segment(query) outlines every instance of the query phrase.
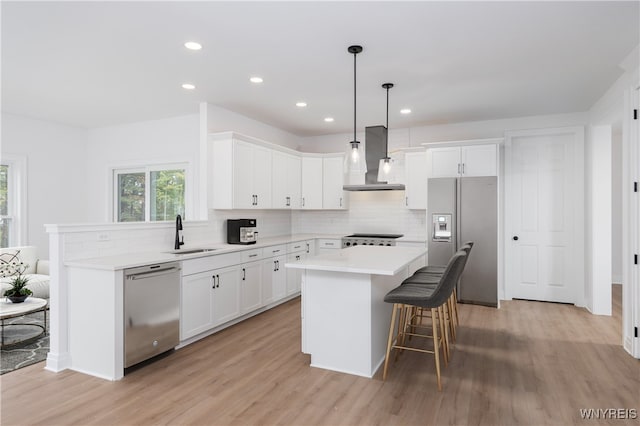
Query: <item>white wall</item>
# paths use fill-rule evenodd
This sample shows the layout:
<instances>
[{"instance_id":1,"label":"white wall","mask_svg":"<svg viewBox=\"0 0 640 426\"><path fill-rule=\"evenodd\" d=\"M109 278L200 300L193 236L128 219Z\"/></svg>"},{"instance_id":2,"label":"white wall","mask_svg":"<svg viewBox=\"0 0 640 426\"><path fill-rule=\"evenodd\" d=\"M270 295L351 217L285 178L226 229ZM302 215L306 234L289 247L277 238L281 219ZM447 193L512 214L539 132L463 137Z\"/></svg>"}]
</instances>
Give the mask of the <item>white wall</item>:
<instances>
[{"instance_id":1,"label":"white wall","mask_svg":"<svg viewBox=\"0 0 640 426\"><path fill-rule=\"evenodd\" d=\"M586 304L593 314L611 315L611 248L612 240L611 233L612 229L611 224L612 213L611 208L611 147L612 129L610 125L591 126L587 139L585 152L587 176L585 201L587 208L585 220L586 232L586 295Z\"/></svg>"},{"instance_id":2,"label":"white wall","mask_svg":"<svg viewBox=\"0 0 640 426\"><path fill-rule=\"evenodd\" d=\"M200 172L199 153L199 114L191 115L88 130L88 138L86 159L87 165L87 173L86 177L90 190L86 195L88 214L83 222L106 222L111 220L112 202L112 174L110 168L117 167L138 166L153 163L187 162L191 164L190 170L194 187L194 194L198 194L200 182L197 178ZM192 219L197 217L187 211L187 218ZM199 198L195 197L195 212Z\"/></svg>"},{"instance_id":3,"label":"white wall","mask_svg":"<svg viewBox=\"0 0 640 426\"><path fill-rule=\"evenodd\" d=\"M612 133L611 168L612 173L611 178L611 188L612 234L611 248L612 266L612 270L611 274L613 283L622 283L622 186L622 172L623 168L622 147L622 131L614 129Z\"/></svg>"},{"instance_id":4,"label":"white wall","mask_svg":"<svg viewBox=\"0 0 640 426\"><path fill-rule=\"evenodd\" d=\"M86 221L87 207L85 196L88 191L87 181L86 148L87 133L85 129L76 128L10 114L2 113L2 136L1 147L2 155L9 154L25 156L27 160L27 236L23 244L34 245L38 248L38 257L48 258L49 246L48 237L43 224Z\"/></svg>"},{"instance_id":5,"label":"white wall","mask_svg":"<svg viewBox=\"0 0 640 426\"><path fill-rule=\"evenodd\" d=\"M520 130L540 128L550 128L588 124L588 115L584 113L573 113L571 114L563 114L471 122L405 128L391 129L389 133L389 151L406 147L417 147L424 143L433 142L493 138L503 137L506 130ZM339 152L348 150L348 142L353 138L352 134L345 133L313 137L308 137L300 139L300 150L307 152ZM364 133L357 133L358 140L366 142Z\"/></svg>"},{"instance_id":6,"label":"white wall","mask_svg":"<svg viewBox=\"0 0 640 426\"><path fill-rule=\"evenodd\" d=\"M210 133L232 131L257 138L272 143L284 146L293 149L297 149L301 137L272 126L211 104L206 104L207 126L207 131Z\"/></svg>"}]
</instances>

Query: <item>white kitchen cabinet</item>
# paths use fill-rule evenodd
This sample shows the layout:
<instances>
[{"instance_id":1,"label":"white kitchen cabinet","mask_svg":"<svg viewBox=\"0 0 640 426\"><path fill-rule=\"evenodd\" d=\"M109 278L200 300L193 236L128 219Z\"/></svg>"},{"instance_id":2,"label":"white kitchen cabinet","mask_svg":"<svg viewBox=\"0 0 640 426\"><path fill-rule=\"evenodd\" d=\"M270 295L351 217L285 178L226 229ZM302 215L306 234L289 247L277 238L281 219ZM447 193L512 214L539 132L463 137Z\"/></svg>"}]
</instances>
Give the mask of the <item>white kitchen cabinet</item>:
<instances>
[{"instance_id":1,"label":"white kitchen cabinet","mask_svg":"<svg viewBox=\"0 0 640 426\"><path fill-rule=\"evenodd\" d=\"M263 305L267 305L277 301L283 298L287 295L287 271L284 266L287 260L287 255L283 253L282 255L264 260L262 267L262 299Z\"/></svg>"},{"instance_id":2,"label":"white kitchen cabinet","mask_svg":"<svg viewBox=\"0 0 640 426\"><path fill-rule=\"evenodd\" d=\"M212 141L211 146L209 194L211 208L218 209L271 209L272 151L266 147L230 138Z\"/></svg>"},{"instance_id":3,"label":"white kitchen cabinet","mask_svg":"<svg viewBox=\"0 0 640 426\"><path fill-rule=\"evenodd\" d=\"M497 176L497 144L488 144L486 145L474 145L451 147L432 148L427 151L429 170L429 177L433 178L446 177Z\"/></svg>"},{"instance_id":4,"label":"white kitchen cabinet","mask_svg":"<svg viewBox=\"0 0 640 426\"><path fill-rule=\"evenodd\" d=\"M264 260L262 264L262 304L265 305L278 301L286 296L286 271L284 265L286 261L287 245L283 244L263 248L263 254Z\"/></svg>"},{"instance_id":5,"label":"white kitchen cabinet","mask_svg":"<svg viewBox=\"0 0 640 426\"><path fill-rule=\"evenodd\" d=\"M427 209L427 160L426 151L418 152L407 152L404 159L405 173L405 206L410 209Z\"/></svg>"},{"instance_id":6,"label":"white kitchen cabinet","mask_svg":"<svg viewBox=\"0 0 640 426\"><path fill-rule=\"evenodd\" d=\"M272 151L272 208L281 209L296 209L300 208L301 200L301 158L293 155L276 151Z\"/></svg>"},{"instance_id":7,"label":"white kitchen cabinet","mask_svg":"<svg viewBox=\"0 0 640 426\"><path fill-rule=\"evenodd\" d=\"M322 209L346 209L346 195L343 189L344 181L344 171L343 162L344 160L342 156L338 157L326 157L322 159L323 172L322 173Z\"/></svg>"},{"instance_id":8,"label":"white kitchen cabinet","mask_svg":"<svg viewBox=\"0 0 640 426\"><path fill-rule=\"evenodd\" d=\"M317 253L320 254L329 253L342 248L342 243L341 239L324 238L326 239L319 239L317 245Z\"/></svg>"},{"instance_id":9,"label":"white kitchen cabinet","mask_svg":"<svg viewBox=\"0 0 640 426\"><path fill-rule=\"evenodd\" d=\"M212 292L213 302L213 325L219 325L231 320L240 315L240 303L239 268L236 266L219 270L211 271L215 273L215 287Z\"/></svg>"},{"instance_id":10,"label":"white kitchen cabinet","mask_svg":"<svg viewBox=\"0 0 640 426\"><path fill-rule=\"evenodd\" d=\"M213 327L213 310L212 297L214 282L214 274L210 271L205 272L183 277L182 282L181 316L180 323L180 339L183 340L192 337Z\"/></svg>"},{"instance_id":11,"label":"white kitchen cabinet","mask_svg":"<svg viewBox=\"0 0 640 426\"><path fill-rule=\"evenodd\" d=\"M182 288L180 332L181 341L206 331L215 326L226 322L240 315L239 298L239 273L238 266L206 271L182 277Z\"/></svg>"},{"instance_id":12,"label":"white kitchen cabinet","mask_svg":"<svg viewBox=\"0 0 640 426\"><path fill-rule=\"evenodd\" d=\"M289 244L287 251L287 263L297 263L303 261L309 256L313 255L314 240L308 240ZM286 289L287 296L301 292L302 269L287 268L287 272Z\"/></svg>"},{"instance_id":13,"label":"white kitchen cabinet","mask_svg":"<svg viewBox=\"0 0 640 426\"><path fill-rule=\"evenodd\" d=\"M323 173L323 158L319 157L302 157L301 200L301 209L323 209L323 181L322 177Z\"/></svg>"},{"instance_id":14,"label":"white kitchen cabinet","mask_svg":"<svg viewBox=\"0 0 640 426\"><path fill-rule=\"evenodd\" d=\"M262 306L262 286L261 282L262 274L262 261L256 261L240 265L240 305L242 314L258 309Z\"/></svg>"},{"instance_id":15,"label":"white kitchen cabinet","mask_svg":"<svg viewBox=\"0 0 640 426\"><path fill-rule=\"evenodd\" d=\"M461 148L462 176L497 176L497 145L492 144L490 145L474 145L462 147Z\"/></svg>"}]
</instances>

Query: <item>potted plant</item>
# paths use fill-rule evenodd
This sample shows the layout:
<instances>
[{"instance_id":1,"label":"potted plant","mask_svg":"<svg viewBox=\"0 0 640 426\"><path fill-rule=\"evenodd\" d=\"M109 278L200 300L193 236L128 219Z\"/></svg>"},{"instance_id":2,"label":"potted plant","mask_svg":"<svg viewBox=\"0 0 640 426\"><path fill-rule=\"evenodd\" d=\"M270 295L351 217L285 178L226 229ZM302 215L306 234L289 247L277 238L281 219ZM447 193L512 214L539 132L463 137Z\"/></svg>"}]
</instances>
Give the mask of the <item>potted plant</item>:
<instances>
[{"instance_id":1,"label":"potted plant","mask_svg":"<svg viewBox=\"0 0 640 426\"><path fill-rule=\"evenodd\" d=\"M12 287L4 292L4 296L8 298L13 303L19 303L24 302L28 296L32 295L32 291L26 287L30 277L23 275L29 264L25 264L19 260L18 256L19 252L18 252L8 261L2 259L0 263L0 276L5 277L12 277L9 282Z\"/></svg>"}]
</instances>

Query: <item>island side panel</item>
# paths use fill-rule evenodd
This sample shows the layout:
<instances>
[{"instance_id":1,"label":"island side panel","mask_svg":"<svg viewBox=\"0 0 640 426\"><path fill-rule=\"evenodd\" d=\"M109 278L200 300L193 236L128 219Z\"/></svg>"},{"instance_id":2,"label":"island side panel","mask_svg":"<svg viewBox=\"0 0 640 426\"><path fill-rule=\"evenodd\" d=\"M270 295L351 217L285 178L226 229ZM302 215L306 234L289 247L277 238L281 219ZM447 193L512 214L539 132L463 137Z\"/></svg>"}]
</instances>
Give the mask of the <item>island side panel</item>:
<instances>
[{"instance_id":1,"label":"island side panel","mask_svg":"<svg viewBox=\"0 0 640 426\"><path fill-rule=\"evenodd\" d=\"M372 378L371 350L371 276L367 274L306 270L303 299L305 304L304 318L306 351L311 354L311 366Z\"/></svg>"},{"instance_id":2,"label":"island side panel","mask_svg":"<svg viewBox=\"0 0 640 426\"><path fill-rule=\"evenodd\" d=\"M395 287L401 285L402 281L408 277L407 270L406 269L393 276L372 275L371 287L371 324L370 322L372 340L371 341L371 358L370 363L372 367L372 377L384 362L388 337L393 304L384 302L384 296Z\"/></svg>"},{"instance_id":3,"label":"island side panel","mask_svg":"<svg viewBox=\"0 0 640 426\"><path fill-rule=\"evenodd\" d=\"M124 373L123 365L123 297L122 270L116 271L75 268L69 268L68 272L69 332L69 349L71 357L71 369L77 371L110 380L118 380L122 378Z\"/></svg>"}]
</instances>

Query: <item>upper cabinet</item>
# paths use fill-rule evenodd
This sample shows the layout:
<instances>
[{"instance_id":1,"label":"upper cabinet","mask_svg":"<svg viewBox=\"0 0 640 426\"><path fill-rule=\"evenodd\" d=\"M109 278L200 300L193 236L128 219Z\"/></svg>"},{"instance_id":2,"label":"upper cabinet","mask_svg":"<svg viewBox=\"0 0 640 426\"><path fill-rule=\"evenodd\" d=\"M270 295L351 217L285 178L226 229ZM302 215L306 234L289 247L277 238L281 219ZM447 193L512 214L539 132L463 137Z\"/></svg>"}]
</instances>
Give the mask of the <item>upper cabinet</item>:
<instances>
[{"instance_id":1,"label":"upper cabinet","mask_svg":"<svg viewBox=\"0 0 640 426\"><path fill-rule=\"evenodd\" d=\"M322 185L323 163L322 158L318 157L302 157L302 170L301 205L301 209L322 209L323 194L322 193Z\"/></svg>"},{"instance_id":2,"label":"upper cabinet","mask_svg":"<svg viewBox=\"0 0 640 426\"><path fill-rule=\"evenodd\" d=\"M216 209L264 209L271 208L272 152L268 148L231 138L214 141L211 147L210 176L211 182L209 188L210 207Z\"/></svg>"},{"instance_id":3,"label":"upper cabinet","mask_svg":"<svg viewBox=\"0 0 640 426\"><path fill-rule=\"evenodd\" d=\"M333 156L316 157L306 156L302 158L302 194L301 209L346 209L346 200L343 188L344 183L343 160L343 155L335 155Z\"/></svg>"},{"instance_id":4,"label":"upper cabinet","mask_svg":"<svg viewBox=\"0 0 640 426\"><path fill-rule=\"evenodd\" d=\"M427 161L430 178L449 177L493 176L497 175L497 144L487 144L485 145L475 145L451 147L445 147L431 148L427 150Z\"/></svg>"},{"instance_id":5,"label":"upper cabinet","mask_svg":"<svg viewBox=\"0 0 640 426\"><path fill-rule=\"evenodd\" d=\"M343 190L344 181L343 156L335 156L333 157L326 157L322 158L323 169L322 190L322 209L346 209L346 200L345 193Z\"/></svg>"},{"instance_id":6,"label":"upper cabinet","mask_svg":"<svg viewBox=\"0 0 640 426\"><path fill-rule=\"evenodd\" d=\"M301 177L302 169L300 157L277 151L272 152L272 207L276 209L299 209L301 204Z\"/></svg>"},{"instance_id":7,"label":"upper cabinet","mask_svg":"<svg viewBox=\"0 0 640 426\"><path fill-rule=\"evenodd\" d=\"M406 152L404 158L405 180L405 206L410 209L427 209L427 156L425 151L419 151L417 152Z\"/></svg>"},{"instance_id":8,"label":"upper cabinet","mask_svg":"<svg viewBox=\"0 0 640 426\"><path fill-rule=\"evenodd\" d=\"M342 154L305 154L253 138L230 132L209 135L209 174L208 189L209 207L215 209L343 209L346 205L343 190Z\"/></svg>"}]
</instances>

